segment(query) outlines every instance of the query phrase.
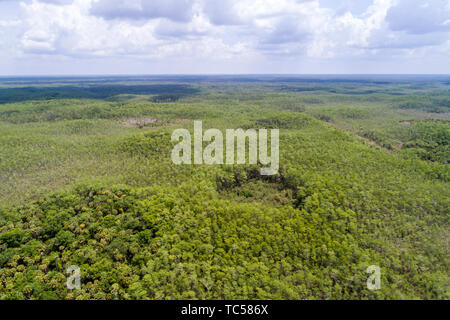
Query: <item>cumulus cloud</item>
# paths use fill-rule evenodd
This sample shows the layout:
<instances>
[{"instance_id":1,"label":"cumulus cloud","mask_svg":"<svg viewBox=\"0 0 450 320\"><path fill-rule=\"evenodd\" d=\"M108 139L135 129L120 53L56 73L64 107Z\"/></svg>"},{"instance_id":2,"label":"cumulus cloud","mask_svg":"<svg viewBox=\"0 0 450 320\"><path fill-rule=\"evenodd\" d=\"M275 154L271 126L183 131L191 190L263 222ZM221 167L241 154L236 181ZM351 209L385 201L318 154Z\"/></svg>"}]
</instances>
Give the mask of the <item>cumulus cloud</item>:
<instances>
[{"instance_id":1,"label":"cumulus cloud","mask_svg":"<svg viewBox=\"0 0 450 320\"><path fill-rule=\"evenodd\" d=\"M21 21L19 20L0 20L0 28L4 28L13 27L21 25Z\"/></svg>"},{"instance_id":2,"label":"cumulus cloud","mask_svg":"<svg viewBox=\"0 0 450 320\"><path fill-rule=\"evenodd\" d=\"M100 0L93 2L90 12L91 14L108 19L143 19L166 18L175 21L186 22L191 20L193 12L192 10L194 1L190 0Z\"/></svg>"},{"instance_id":3,"label":"cumulus cloud","mask_svg":"<svg viewBox=\"0 0 450 320\"><path fill-rule=\"evenodd\" d=\"M52 4L59 5L65 5L70 4L74 1L72 0L40 0L40 2Z\"/></svg>"},{"instance_id":4,"label":"cumulus cloud","mask_svg":"<svg viewBox=\"0 0 450 320\"><path fill-rule=\"evenodd\" d=\"M400 0L397 4L390 9L387 14L386 19L391 30L396 31L404 31L413 34L423 34L441 31L450 31L450 5L448 0L431 0L427 1L419 0Z\"/></svg>"},{"instance_id":5,"label":"cumulus cloud","mask_svg":"<svg viewBox=\"0 0 450 320\"><path fill-rule=\"evenodd\" d=\"M219 1L209 0L205 0L204 7L204 11L208 17L211 23L218 25L237 25L243 23L236 7L239 1L229 0Z\"/></svg>"},{"instance_id":6,"label":"cumulus cloud","mask_svg":"<svg viewBox=\"0 0 450 320\"><path fill-rule=\"evenodd\" d=\"M439 51L437 47L444 45L450 36L450 25L446 24L450 17L450 2L437 0L432 1L400 0L396 0L388 9L379 28L369 33L367 39L365 47L369 49L382 50L386 52L393 52L403 50L405 54L410 55L415 52L423 52L422 48L429 48L429 50Z\"/></svg>"},{"instance_id":7,"label":"cumulus cloud","mask_svg":"<svg viewBox=\"0 0 450 320\"><path fill-rule=\"evenodd\" d=\"M57 6L39 1L34 1L29 4L23 4L26 18L24 22L28 27L21 37L21 46L24 54L36 54L57 55L78 58L124 56L132 57L158 59L183 55L194 56L200 58L213 55L217 57L228 58L236 54L241 54L245 46L239 40L227 43L221 39L209 34L208 23L204 17L194 17L190 22L176 22L163 18L143 20L137 24L127 19L110 20L91 14L91 0L76 0L70 4Z\"/></svg>"},{"instance_id":8,"label":"cumulus cloud","mask_svg":"<svg viewBox=\"0 0 450 320\"><path fill-rule=\"evenodd\" d=\"M22 55L49 55L77 59L95 57L128 57L159 60L180 58L201 61L217 61L221 59L249 59L246 61L270 61L274 59L302 60L317 59L330 61L362 59L400 55L410 56L416 52L425 55L427 50L435 52L448 52L450 19L448 1L386 0L359 1L349 0L340 5L330 0L98 0L31 0L21 4L22 18L0 17L0 33L14 25L17 34L15 40Z\"/></svg>"}]
</instances>

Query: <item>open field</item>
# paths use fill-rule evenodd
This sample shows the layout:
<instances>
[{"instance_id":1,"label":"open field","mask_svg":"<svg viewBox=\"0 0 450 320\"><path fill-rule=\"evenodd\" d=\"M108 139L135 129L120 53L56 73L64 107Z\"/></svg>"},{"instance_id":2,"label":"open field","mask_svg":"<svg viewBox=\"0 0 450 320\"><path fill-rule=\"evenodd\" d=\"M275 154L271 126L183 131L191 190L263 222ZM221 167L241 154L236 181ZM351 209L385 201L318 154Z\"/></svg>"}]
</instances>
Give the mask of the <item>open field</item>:
<instances>
[{"instance_id":1,"label":"open field","mask_svg":"<svg viewBox=\"0 0 450 320\"><path fill-rule=\"evenodd\" d=\"M132 77L38 78L0 78L0 299L407 299L449 299L450 127L450 76L429 76L138 76ZM280 129L280 170L276 176L261 177L257 165L174 165L170 156L174 143L169 139L175 128L193 129L193 120L203 120L203 128L276 128ZM70 291L65 287L66 267L77 264L82 269L82 289ZM370 291L366 287L368 265L381 266L382 285L380 290Z\"/></svg>"}]
</instances>

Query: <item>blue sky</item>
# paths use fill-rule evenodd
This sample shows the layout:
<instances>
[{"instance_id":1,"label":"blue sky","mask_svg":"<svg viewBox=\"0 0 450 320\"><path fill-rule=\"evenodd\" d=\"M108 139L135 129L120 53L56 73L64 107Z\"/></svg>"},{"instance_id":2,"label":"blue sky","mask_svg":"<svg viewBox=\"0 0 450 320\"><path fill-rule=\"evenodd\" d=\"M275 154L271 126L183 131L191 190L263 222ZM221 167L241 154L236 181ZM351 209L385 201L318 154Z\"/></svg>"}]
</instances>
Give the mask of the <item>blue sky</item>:
<instances>
[{"instance_id":1,"label":"blue sky","mask_svg":"<svg viewBox=\"0 0 450 320\"><path fill-rule=\"evenodd\" d=\"M79 74L176 74L285 73L293 74L336 73L450 73L450 0L444 0L252 0L0 0L0 75Z\"/></svg>"}]
</instances>

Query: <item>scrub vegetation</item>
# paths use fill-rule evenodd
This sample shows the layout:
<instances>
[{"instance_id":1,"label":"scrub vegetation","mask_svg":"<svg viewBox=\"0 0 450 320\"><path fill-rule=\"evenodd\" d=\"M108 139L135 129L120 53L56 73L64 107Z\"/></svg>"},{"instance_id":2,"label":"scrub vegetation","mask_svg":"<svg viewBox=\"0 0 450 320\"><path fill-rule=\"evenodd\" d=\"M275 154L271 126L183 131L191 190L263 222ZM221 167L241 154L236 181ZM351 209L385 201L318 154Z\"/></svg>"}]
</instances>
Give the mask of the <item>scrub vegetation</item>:
<instances>
[{"instance_id":1,"label":"scrub vegetation","mask_svg":"<svg viewBox=\"0 0 450 320\"><path fill-rule=\"evenodd\" d=\"M0 79L0 299L450 299L449 261L450 155L450 81L444 77L305 77L181 77L123 78ZM193 129L193 120L202 120L204 131L208 128L280 128L280 170L276 176L260 176L259 165L174 165L171 160L171 132L177 128ZM366 288L367 268L370 264L381 267L381 288L372 292ZM81 290L68 290L66 268L75 264L81 269Z\"/></svg>"}]
</instances>

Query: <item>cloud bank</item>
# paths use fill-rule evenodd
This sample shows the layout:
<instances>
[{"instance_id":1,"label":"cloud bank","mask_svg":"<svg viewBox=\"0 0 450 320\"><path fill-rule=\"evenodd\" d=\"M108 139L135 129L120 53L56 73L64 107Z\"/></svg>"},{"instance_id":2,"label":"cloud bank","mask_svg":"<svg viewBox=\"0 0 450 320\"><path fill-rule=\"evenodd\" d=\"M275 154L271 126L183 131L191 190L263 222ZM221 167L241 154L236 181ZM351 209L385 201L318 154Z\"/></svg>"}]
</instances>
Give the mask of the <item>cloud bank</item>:
<instances>
[{"instance_id":1,"label":"cloud bank","mask_svg":"<svg viewBox=\"0 0 450 320\"><path fill-rule=\"evenodd\" d=\"M441 61L447 69L450 65L446 61L450 51L450 0L405 0L341 1L337 6L335 1L319 0L76 0L33 0L20 2L0 1L0 44L8 61L21 71L39 60L52 66L52 73L58 65L65 71L71 63L90 70L96 58L104 68L117 66L117 62L131 61L130 73L138 66L151 68L157 66L158 71L176 72L176 66L181 73L186 70L192 73L237 72L285 72L300 73L304 70L311 72L358 72L361 68L361 73L373 71L377 63L382 64L387 68L394 66L419 65L419 61ZM23 63L22 69L17 66L19 62ZM363 70L364 62L369 67ZM142 73L153 73L151 69Z\"/></svg>"}]
</instances>

